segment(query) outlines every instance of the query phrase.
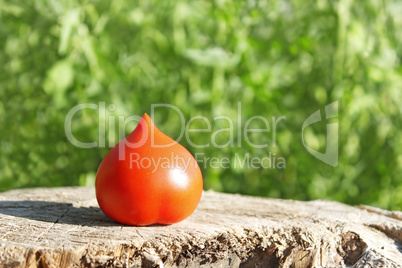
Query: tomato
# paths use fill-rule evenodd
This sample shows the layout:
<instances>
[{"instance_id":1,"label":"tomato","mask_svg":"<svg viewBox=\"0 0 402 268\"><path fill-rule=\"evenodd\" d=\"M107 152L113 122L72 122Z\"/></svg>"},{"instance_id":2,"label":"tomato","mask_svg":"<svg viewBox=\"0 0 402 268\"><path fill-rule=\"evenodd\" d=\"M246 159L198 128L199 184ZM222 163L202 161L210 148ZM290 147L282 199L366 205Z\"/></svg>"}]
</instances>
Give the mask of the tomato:
<instances>
[{"instance_id":1,"label":"tomato","mask_svg":"<svg viewBox=\"0 0 402 268\"><path fill-rule=\"evenodd\" d=\"M197 207L201 197L203 188L203 177L197 162L191 154L181 145L157 129L148 115L144 114L135 130L106 154L97 171L95 187L98 203L103 212L112 219L123 224L141 226L155 224L161 224L165 225L179 222L190 216Z\"/></svg>"}]
</instances>

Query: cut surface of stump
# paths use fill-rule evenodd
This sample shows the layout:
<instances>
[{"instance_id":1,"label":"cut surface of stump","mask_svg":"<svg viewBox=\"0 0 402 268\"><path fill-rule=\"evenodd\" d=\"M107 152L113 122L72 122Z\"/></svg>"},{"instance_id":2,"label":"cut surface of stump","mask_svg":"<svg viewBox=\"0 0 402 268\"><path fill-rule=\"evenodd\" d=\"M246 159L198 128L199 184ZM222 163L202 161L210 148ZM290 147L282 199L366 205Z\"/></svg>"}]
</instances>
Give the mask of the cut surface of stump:
<instances>
[{"instance_id":1,"label":"cut surface of stump","mask_svg":"<svg viewBox=\"0 0 402 268\"><path fill-rule=\"evenodd\" d=\"M167 226L156 225L145 227L137 227L122 225L113 221L103 214L96 201L94 188L80 187L69 187L65 188L45 188L14 190L0 194L0 267L206 267L391 267L402 267L402 213L388 211L366 206L354 207L335 202L317 200L308 202L262 198L220 193L209 191L204 192L200 204L192 216L182 222Z\"/></svg>"}]
</instances>

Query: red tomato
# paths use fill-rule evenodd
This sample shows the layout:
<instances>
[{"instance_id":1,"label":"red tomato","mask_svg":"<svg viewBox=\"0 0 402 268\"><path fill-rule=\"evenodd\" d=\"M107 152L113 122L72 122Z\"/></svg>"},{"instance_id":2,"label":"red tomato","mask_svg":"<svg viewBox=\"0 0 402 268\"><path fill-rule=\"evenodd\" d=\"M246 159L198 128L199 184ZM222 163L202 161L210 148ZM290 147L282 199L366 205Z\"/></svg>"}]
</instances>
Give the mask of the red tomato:
<instances>
[{"instance_id":1,"label":"red tomato","mask_svg":"<svg viewBox=\"0 0 402 268\"><path fill-rule=\"evenodd\" d=\"M96 196L100 207L105 214L114 220L123 224L141 226L155 224L170 224L179 222L190 216L197 207L201 197L203 188L203 181L201 171L194 157L181 145L157 129L148 115L144 114L139 124L133 132L108 152L99 166L96 178Z\"/></svg>"}]
</instances>

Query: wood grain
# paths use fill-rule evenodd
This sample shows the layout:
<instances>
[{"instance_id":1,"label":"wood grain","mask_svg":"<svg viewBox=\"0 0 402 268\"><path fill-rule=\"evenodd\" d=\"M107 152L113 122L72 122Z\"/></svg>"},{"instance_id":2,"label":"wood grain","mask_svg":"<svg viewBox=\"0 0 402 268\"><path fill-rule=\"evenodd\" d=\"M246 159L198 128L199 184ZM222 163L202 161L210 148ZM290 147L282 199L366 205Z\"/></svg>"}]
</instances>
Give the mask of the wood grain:
<instances>
[{"instance_id":1,"label":"wood grain","mask_svg":"<svg viewBox=\"0 0 402 268\"><path fill-rule=\"evenodd\" d=\"M307 202L261 198L219 193L210 191L204 192L200 205L191 217L180 223L168 226L131 227L119 224L106 217L99 208L96 201L93 188L71 187L67 188L46 188L15 190L0 194L0 267L175 267L344 267L348 266L361 267L402 267L402 218L400 212L391 212L365 206L353 207L336 202L324 201L315 201Z\"/></svg>"}]
</instances>

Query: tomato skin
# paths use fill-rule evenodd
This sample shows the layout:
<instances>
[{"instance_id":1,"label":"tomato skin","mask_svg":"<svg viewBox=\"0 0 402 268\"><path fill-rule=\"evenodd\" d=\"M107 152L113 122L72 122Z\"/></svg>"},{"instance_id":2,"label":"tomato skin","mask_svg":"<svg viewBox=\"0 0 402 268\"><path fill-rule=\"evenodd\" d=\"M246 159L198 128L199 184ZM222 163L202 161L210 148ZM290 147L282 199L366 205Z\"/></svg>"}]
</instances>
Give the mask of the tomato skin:
<instances>
[{"instance_id":1,"label":"tomato skin","mask_svg":"<svg viewBox=\"0 0 402 268\"><path fill-rule=\"evenodd\" d=\"M202 194L203 182L201 171L195 159L184 147L167 136L156 128L149 116L145 113L136 129L122 141L108 152L101 163L98 169L95 186L98 203L103 212L112 219L123 224L141 226L155 224L171 224L179 222L190 216L198 205ZM170 145L165 148L155 148L151 143L151 132L155 145Z\"/></svg>"}]
</instances>

